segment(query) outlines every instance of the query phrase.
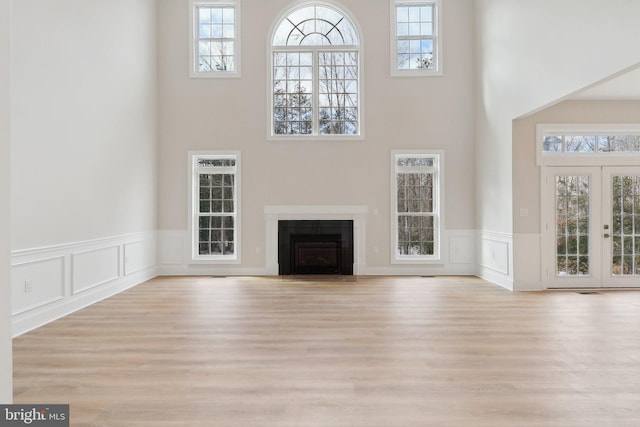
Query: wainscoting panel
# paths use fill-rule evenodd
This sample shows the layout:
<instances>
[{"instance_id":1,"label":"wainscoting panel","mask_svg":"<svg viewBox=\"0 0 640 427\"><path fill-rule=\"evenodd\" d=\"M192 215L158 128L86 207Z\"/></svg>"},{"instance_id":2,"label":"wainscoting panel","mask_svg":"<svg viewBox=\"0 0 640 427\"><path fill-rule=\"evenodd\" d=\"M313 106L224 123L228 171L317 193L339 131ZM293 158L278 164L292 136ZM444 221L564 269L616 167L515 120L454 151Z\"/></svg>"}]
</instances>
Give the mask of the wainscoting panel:
<instances>
[{"instance_id":1,"label":"wainscoting panel","mask_svg":"<svg viewBox=\"0 0 640 427\"><path fill-rule=\"evenodd\" d=\"M162 230L158 232L158 274L163 275L265 275L269 276L278 274L277 244L278 234L277 224L280 218L289 219L311 218L332 219L354 219L354 240L357 250L354 254L354 275L475 275L477 271L476 256L476 244L477 234L475 230L460 229L456 230L444 230L443 235L442 261L436 263L420 264L398 264L379 266L368 265L366 257L366 225L363 212L333 214L325 212L304 215L299 212L284 215L270 209L265 216L267 225L264 245L266 249L264 267L254 267L196 264L189 263L189 233L185 230Z\"/></svg>"},{"instance_id":2,"label":"wainscoting panel","mask_svg":"<svg viewBox=\"0 0 640 427\"><path fill-rule=\"evenodd\" d=\"M269 275L265 268L245 267L241 264L208 263L203 261L195 262L191 262L190 245L190 233L186 230L161 230L157 232L158 257L157 274L170 276L183 275L210 275L221 276L226 275L230 276L239 275L256 276Z\"/></svg>"},{"instance_id":3,"label":"wainscoting panel","mask_svg":"<svg viewBox=\"0 0 640 427\"><path fill-rule=\"evenodd\" d=\"M124 275L128 276L136 272L147 269L154 266L156 263L156 251L155 249L156 243L155 239L148 239L146 240L138 241L124 244Z\"/></svg>"},{"instance_id":4,"label":"wainscoting panel","mask_svg":"<svg viewBox=\"0 0 640 427\"><path fill-rule=\"evenodd\" d=\"M103 284L116 280L120 277L120 250L119 245L80 253L75 253L71 255L72 267L72 294L76 294Z\"/></svg>"},{"instance_id":5,"label":"wainscoting panel","mask_svg":"<svg viewBox=\"0 0 640 427\"><path fill-rule=\"evenodd\" d=\"M492 232L480 232L478 240L478 257L479 261L478 270L478 276L513 291L513 237L511 234Z\"/></svg>"},{"instance_id":6,"label":"wainscoting panel","mask_svg":"<svg viewBox=\"0 0 640 427\"><path fill-rule=\"evenodd\" d=\"M392 275L405 276L409 275L430 276L459 275L476 275L476 230L461 229L445 230L442 233L442 237L441 260L437 261L413 264L415 263L391 264L388 266L367 266L365 270L365 275Z\"/></svg>"},{"instance_id":7,"label":"wainscoting panel","mask_svg":"<svg viewBox=\"0 0 640 427\"><path fill-rule=\"evenodd\" d=\"M12 318L13 336L17 336L141 283L156 276L156 232L146 232L41 248L13 251L12 256Z\"/></svg>"},{"instance_id":8,"label":"wainscoting panel","mask_svg":"<svg viewBox=\"0 0 640 427\"><path fill-rule=\"evenodd\" d=\"M64 257L56 257L48 259L46 258L12 266L12 314L15 315L29 311L63 299L65 295L65 261Z\"/></svg>"}]
</instances>

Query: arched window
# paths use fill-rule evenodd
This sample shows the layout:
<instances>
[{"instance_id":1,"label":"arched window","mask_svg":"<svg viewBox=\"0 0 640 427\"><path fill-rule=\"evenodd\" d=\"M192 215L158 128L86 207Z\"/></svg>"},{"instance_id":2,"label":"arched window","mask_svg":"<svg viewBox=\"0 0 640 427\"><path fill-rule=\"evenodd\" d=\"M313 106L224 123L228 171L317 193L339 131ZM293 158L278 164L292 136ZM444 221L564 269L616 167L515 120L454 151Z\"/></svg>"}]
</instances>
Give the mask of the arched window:
<instances>
[{"instance_id":1,"label":"arched window","mask_svg":"<svg viewBox=\"0 0 640 427\"><path fill-rule=\"evenodd\" d=\"M333 6L313 3L301 6L287 13L275 27L272 39L271 72L271 136L302 135L312 136L337 135L361 135L360 114L360 69L359 35L351 19L344 13Z\"/></svg>"}]
</instances>

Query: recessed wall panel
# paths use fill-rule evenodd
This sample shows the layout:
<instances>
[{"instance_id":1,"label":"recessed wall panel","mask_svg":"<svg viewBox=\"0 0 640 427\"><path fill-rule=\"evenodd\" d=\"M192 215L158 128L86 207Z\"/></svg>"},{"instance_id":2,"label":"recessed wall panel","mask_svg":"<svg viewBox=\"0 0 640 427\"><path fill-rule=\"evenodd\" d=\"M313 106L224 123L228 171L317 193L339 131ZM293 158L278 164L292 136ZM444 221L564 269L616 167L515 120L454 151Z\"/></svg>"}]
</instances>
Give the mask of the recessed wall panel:
<instances>
[{"instance_id":1,"label":"recessed wall panel","mask_svg":"<svg viewBox=\"0 0 640 427\"><path fill-rule=\"evenodd\" d=\"M119 278L119 246L114 246L96 250L80 253L76 253L72 254L72 289L74 294L84 291Z\"/></svg>"},{"instance_id":2,"label":"recessed wall panel","mask_svg":"<svg viewBox=\"0 0 640 427\"><path fill-rule=\"evenodd\" d=\"M12 314L14 315L57 301L64 298L64 275L65 265L63 256L55 258L39 260L22 264L14 265L12 269Z\"/></svg>"},{"instance_id":3,"label":"recessed wall panel","mask_svg":"<svg viewBox=\"0 0 640 427\"><path fill-rule=\"evenodd\" d=\"M155 265L155 255L156 251L155 244L155 240L146 240L124 244L124 250L125 266L124 264L125 276L133 273Z\"/></svg>"}]
</instances>

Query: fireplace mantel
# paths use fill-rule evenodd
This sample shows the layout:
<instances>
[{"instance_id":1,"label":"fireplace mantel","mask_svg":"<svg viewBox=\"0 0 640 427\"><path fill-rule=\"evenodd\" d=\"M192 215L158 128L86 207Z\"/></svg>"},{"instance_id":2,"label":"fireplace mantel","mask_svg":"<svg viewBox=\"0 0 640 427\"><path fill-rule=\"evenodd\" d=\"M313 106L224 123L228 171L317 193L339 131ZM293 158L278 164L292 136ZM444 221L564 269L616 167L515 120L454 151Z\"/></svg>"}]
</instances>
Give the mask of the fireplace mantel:
<instances>
[{"instance_id":1,"label":"fireplace mantel","mask_svg":"<svg viewBox=\"0 0 640 427\"><path fill-rule=\"evenodd\" d=\"M366 219L369 207L360 205L279 205L277 206L265 206L264 211L266 223L266 265L268 274L278 275L278 221L283 220L353 220L354 254L354 275L364 274L366 248L365 243Z\"/></svg>"}]
</instances>

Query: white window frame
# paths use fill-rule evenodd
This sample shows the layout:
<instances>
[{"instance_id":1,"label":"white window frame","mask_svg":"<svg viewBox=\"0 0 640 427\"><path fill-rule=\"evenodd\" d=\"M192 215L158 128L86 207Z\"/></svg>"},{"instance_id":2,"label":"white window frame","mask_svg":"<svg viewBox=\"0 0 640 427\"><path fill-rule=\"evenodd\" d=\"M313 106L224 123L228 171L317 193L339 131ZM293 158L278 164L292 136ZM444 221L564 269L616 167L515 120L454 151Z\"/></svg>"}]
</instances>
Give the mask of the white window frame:
<instances>
[{"instance_id":1,"label":"white window frame","mask_svg":"<svg viewBox=\"0 0 640 427\"><path fill-rule=\"evenodd\" d=\"M191 257L191 263L239 264L241 261L241 211L241 151L191 151L188 153L189 189L189 217L188 224L190 237ZM198 236L199 230L199 222L198 218L199 210L199 174L212 170L209 168L198 167L198 161L202 159L235 159L235 167L216 167L216 171L235 174L234 208L235 206L234 221L234 255L200 255L198 250L199 240Z\"/></svg>"},{"instance_id":2,"label":"white window frame","mask_svg":"<svg viewBox=\"0 0 640 427\"><path fill-rule=\"evenodd\" d=\"M442 236L444 212L443 205L444 171L444 150L392 150L391 155L391 211L392 215L391 222L391 264L442 264ZM433 173L434 184L433 207L434 227L434 255L399 255L398 250L398 218L400 214L398 210L397 185L397 173L409 170L415 171L425 171ZM434 158L434 167L414 167L406 168L397 166L397 159L404 158Z\"/></svg>"},{"instance_id":3,"label":"white window frame","mask_svg":"<svg viewBox=\"0 0 640 427\"><path fill-rule=\"evenodd\" d=\"M442 8L442 0L390 0L390 33L391 38L390 45L390 59L391 75L397 77L431 77L443 75L443 65ZM409 6L428 5L432 5L434 14L433 23L433 27L434 65L433 69L399 69L397 65L397 46L398 42L397 19L397 6L402 6L404 5Z\"/></svg>"},{"instance_id":4,"label":"white window frame","mask_svg":"<svg viewBox=\"0 0 640 427\"><path fill-rule=\"evenodd\" d=\"M296 4L279 15L272 25L269 38L267 42L267 62L268 66L267 77L267 121L268 125L267 140L272 141L301 143L302 142L364 140L364 124L365 112L363 79L364 71L363 62L364 44L361 29L351 12L343 6L334 2L320 1L304 1ZM319 75L318 70L319 65L318 60L320 52L347 52L349 51L356 52L358 60L358 134L321 134L317 132L319 127L318 114ZM313 120L312 125L316 133L306 134L274 134L274 104L273 93L274 52L311 52L313 60ZM295 10L314 5L325 6L336 10L348 18L357 33L359 45L314 45L292 46L273 46L273 39L280 23Z\"/></svg>"},{"instance_id":5,"label":"white window frame","mask_svg":"<svg viewBox=\"0 0 640 427\"><path fill-rule=\"evenodd\" d=\"M241 0L189 0L189 45L190 49L189 74L191 78L241 78L241 21ZM229 7L234 8L234 36L233 40L234 46L234 58L235 70L231 71L199 71L199 51L198 46L199 44L198 7Z\"/></svg>"},{"instance_id":6,"label":"white window frame","mask_svg":"<svg viewBox=\"0 0 640 427\"><path fill-rule=\"evenodd\" d=\"M616 123L612 124L602 123L595 124L591 123L542 123L536 125L536 166L625 166L636 165L640 163L640 152L629 151L625 152L587 152L583 153L575 152L544 152L544 135L572 136L570 135L591 136L640 135L640 123Z\"/></svg>"}]
</instances>

